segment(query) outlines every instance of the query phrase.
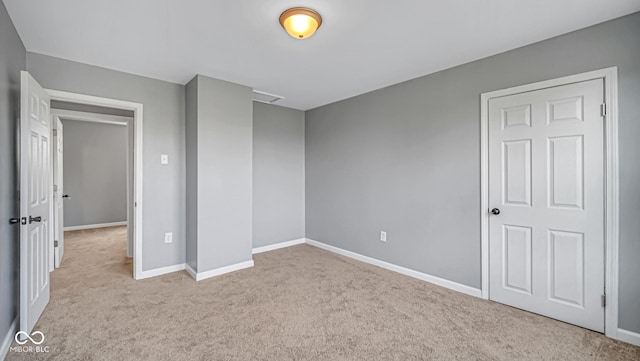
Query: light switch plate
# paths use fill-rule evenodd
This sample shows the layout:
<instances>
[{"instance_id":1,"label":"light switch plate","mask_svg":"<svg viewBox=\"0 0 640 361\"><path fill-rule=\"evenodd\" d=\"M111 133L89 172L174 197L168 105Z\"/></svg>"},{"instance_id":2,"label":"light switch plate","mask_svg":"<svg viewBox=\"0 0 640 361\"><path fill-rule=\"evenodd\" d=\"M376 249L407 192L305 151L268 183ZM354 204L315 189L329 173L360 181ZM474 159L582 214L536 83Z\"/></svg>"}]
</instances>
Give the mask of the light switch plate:
<instances>
[{"instance_id":1,"label":"light switch plate","mask_svg":"<svg viewBox=\"0 0 640 361\"><path fill-rule=\"evenodd\" d=\"M165 165L169 163L168 156L169 155L163 154L161 156L161 164Z\"/></svg>"},{"instance_id":2,"label":"light switch plate","mask_svg":"<svg viewBox=\"0 0 640 361\"><path fill-rule=\"evenodd\" d=\"M169 233L165 233L164 242L167 243L172 243L172 232L167 232Z\"/></svg>"}]
</instances>

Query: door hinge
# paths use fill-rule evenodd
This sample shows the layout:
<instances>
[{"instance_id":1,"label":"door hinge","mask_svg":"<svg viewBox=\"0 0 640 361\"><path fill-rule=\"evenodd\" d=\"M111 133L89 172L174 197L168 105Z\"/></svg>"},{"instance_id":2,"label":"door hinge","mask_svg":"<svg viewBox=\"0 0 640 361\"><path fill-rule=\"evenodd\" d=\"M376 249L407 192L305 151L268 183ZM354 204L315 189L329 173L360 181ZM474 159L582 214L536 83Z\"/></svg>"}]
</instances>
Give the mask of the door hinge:
<instances>
[{"instance_id":1,"label":"door hinge","mask_svg":"<svg viewBox=\"0 0 640 361\"><path fill-rule=\"evenodd\" d=\"M58 247L58 240L54 240L54 247Z\"/></svg>"},{"instance_id":2,"label":"door hinge","mask_svg":"<svg viewBox=\"0 0 640 361\"><path fill-rule=\"evenodd\" d=\"M57 136L57 129L53 129L53 136Z\"/></svg>"},{"instance_id":3,"label":"door hinge","mask_svg":"<svg viewBox=\"0 0 640 361\"><path fill-rule=\"evenodd\" d=\"M607 114L607 107L606 103L602 103L600 107L601 112L601 116L605 117Z\"/></svg>"},{"instance_id":4,"label":"door hinge","mask_svg":"<svg viewBox=\"0 0 640 361\"><path fill-rule=\"evenodd\" d=\"M602 294L604 295L601 295L601 303L602 307L606 307L606 295Z\"/></svg>"}]
</instances>

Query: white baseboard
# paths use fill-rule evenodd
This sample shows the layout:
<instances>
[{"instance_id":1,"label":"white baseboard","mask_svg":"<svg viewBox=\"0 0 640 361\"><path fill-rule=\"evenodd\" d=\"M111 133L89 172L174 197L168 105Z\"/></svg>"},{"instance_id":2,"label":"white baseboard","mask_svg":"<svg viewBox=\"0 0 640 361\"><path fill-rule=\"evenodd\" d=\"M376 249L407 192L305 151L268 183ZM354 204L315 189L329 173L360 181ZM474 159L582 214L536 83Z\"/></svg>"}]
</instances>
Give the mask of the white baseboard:
<instances>
[{"instance_id":1,"label":"white baseboard","mask_svg":"<svg viewBox=\"0 0 640 361\"><path fill-rule=\"evenodd\" d=\"M185 269L189 275L191 275L192 278L197 279L197 272L188 264L187 263Z\"/></svg>"},{"instance_id":2,"label":"white baseboard","mask_svg":"<svg viewBox=\"0 0 640 361\"><path fill-rule=\"evenodd\" d=\"M255 254L261 253L274 250L292 246L306 243L306 239L305 238L301 238L295 240L287 241L260 247L253 248L252 253Z\"/></svg>"},{"instance_id":3,"label":"white baseboard","mask_svg":"<svg viewBox=\"0 0 640 361\"><path fill-rule=\"evenodd\" d=\"M102 228L120 226L125 226L129 223L127 221L123 221L121 222L117 222L105 223L97 224L83 225L64 227L63 231L70 231L81 230L98 228Z\"/></svg>"},{"instance_id":4,"label":"white baseboard","mask_svg":"<svg viewBox=\"0 0 640 361\"><path fill-rule=\"evenodd\" d=\"M618 328L617 331L617 336L616 338L621 341L625 342L638 346L640 346L640 333L638 333Z\"/></svg>"},{"instance_id":5,"label":"white baseboard","mask_svg":"<svg viewBox=\"0 0 640 361\"><path fill-rule=\"evenodd\" d=\"M185 270L185 264L178 264L176 265L175 265L164 267L144 271L143 270L141 276L137 279L144 279L157 276L175 272Z\"/></svg>"},{"instance_id":6,"label":"white baseboard","mask_svg":"<svg viewBox=\"0 0 640 361\"><path fill-rule=\"evenodd\" d=\"M3 341L0 347L0 361L5 359L14 340L15 335L17 331L18 323L18 317L16 317L11 324L9 329L3 340Z\"/></svg>"},{"instance_id":7,"label":"white baseboard","mask_svg":"<svg viewBox=\"0 0 640 361\"><path fill-rule=\"evenodd\" d=\"M221 275L243 269L253 267L255 262L251 260L232 265L219 268L203 272L195 272L192 268L187 265L186 268L187 272L197 281L200 281L209 278Z\"/></svg>"},{"instance_id":8,"label":"white baseboard","mask_svg":"<svg viewBox=\"0 0 640 361\"><path fill-rule=\"evenodd\" d=\"M413 270L376 259L349 251L340 248L316 241L310 239L306 239L306 243L313 246L338 254L360 261L405 275L441 286L458 292L477 297L481 297L481 291L482 290L465 285L430 275Z\"/></svg>"}]
</instances>

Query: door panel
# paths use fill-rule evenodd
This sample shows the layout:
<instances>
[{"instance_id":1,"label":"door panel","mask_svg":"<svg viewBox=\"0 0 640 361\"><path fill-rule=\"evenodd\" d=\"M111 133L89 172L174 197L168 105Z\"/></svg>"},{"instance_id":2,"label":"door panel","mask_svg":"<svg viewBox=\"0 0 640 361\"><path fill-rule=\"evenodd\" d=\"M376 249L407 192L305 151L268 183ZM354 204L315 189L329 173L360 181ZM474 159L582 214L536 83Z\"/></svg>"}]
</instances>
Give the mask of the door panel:
<instances>
[{"instance_id":1,"label":"door panel","mask_svg":"<svg viewBox=\"0 0 640 361\"><path fill-rule=\"evenodd\" d=\"M503 203L507 204L531 206L531 140L520 140L505 142L503 144L503 189Z\"/></svg>"},{"instance_id":2,"label":"door panel","mask_svg":"<svg viewBox=\"0 0 640 361\"><path fill-rule=\"evenodd\" d=\"M583 283L584 279L584 235L580 233L550 230L549 233L549 299L553 301L559 302L575 306L582 307L584 303L584 287Z\"/></svg>"},{"instance_id":3,"label":"door panel","mask_svg":"<svg viewBox=\"0 0 640 361\"><path fill-rule=\"evenodd\" d=\"M548 190L550 207L562 207L572 209L582 209L584 196L583 191L583 135L576 136L558 137L548 138L549 147L548 152L549 158L548 162L549 168L548 172L549 176L549 181Z\"/></svg>"},{"instance_id":4,"label":"door panel","mask_svg":"<svg viewBox=\"0 0 640 361\"><path fill-rule=\"evenodd\" d=\"M20 169L21 179L20 183L21 215L26 223L21 227L20 246L20 329L29 335L49 301L49 250L51 237L52 195L50 146L51 132L49 113L49 96L29 74L23 71L21 75L21 109L20 128L21 136Z\"/></svg>"},{"instance_id":5,"label":"door panel","mask_svg":"<svg viewBox=\"0 0 640 361\"><path fill-rule=\"evenodd\" d=\"M531 227L524 227L503 225L503 246L504 254L503 253L504 274L503 287L529 294L531 293Z\"/></svg>"},{"instance_id":6,"label":"door panel","mask_svg":"<svg viewBox=\"0 0 640 361\"><path fill-rule=\"evenodd\" d=\"M490 99L489 105L489 208L500 208L500 215L491 215L489 223L489 297L493 300L602 332L604 328L604 309L599 301L604 289L604 123L599 109L604 97L604 83L602 79L594 80Z\"/></svg>"}]
</instances>

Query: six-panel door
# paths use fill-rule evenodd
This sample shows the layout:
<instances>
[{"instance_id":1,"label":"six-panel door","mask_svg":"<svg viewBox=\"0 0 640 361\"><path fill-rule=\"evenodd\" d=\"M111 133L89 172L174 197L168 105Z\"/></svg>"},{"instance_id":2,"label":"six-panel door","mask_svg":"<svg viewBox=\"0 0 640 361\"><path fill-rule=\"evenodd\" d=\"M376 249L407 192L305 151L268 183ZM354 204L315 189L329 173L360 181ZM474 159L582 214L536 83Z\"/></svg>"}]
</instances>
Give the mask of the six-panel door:
<instances>
[{"instance_id":1,"label":"six-panel door","mask_svg":"<svg viewBox=\"0 0 640 361\"><path fill-rule=\"evenodd\" d=\"M20 330L29 334L33 328L49 301L49 269L50 263L49 254L52 231L52 187L50 106L49 94L26 72L21 72L21 179L20 183L21 215L27 223L21 227L20 261Z\"/></svg>"},{"instance_id":2,"label":"six-panel door","mask_svg":"<svg viewBox=\"0 0 640 361\"><path fill-rule=\"evenodd\" d=\"M490 215L490 287L490 299L601 332L604 330L604 309L600 302L604 287L604 125L600 110L604 96L603 79L599 79L491 99L489 105L489 206L500 209L500 215Z\"/></svg>"}]
</instances>

